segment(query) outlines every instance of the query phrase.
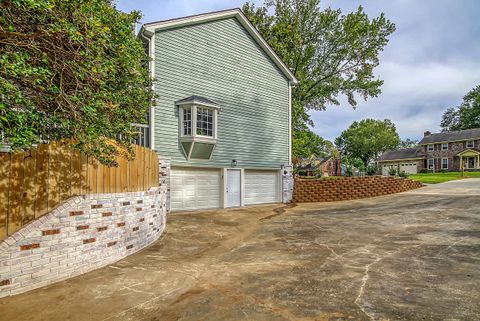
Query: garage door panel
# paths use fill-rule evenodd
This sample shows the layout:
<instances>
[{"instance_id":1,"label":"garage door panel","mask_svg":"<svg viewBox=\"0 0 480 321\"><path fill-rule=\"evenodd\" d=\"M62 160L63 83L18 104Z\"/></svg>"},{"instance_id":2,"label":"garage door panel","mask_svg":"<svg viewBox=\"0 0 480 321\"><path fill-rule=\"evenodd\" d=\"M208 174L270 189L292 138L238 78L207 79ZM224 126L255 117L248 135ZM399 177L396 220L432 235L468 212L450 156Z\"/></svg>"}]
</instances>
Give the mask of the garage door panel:
<instances>
[{"instance_id":1,"label":"garage door panel","mask_svg":"<svg viewBox=\"0 0 480 321\"><path fill-rule=\"evenodd\" d=\"M279 178L278 171L253 171L245 170L245 204L255 204L270 203L279 202Z\"/></svg>"},{"instance_id":2,"label":"garage door panel","mask_svg":"<svg viewBox=\"0 0 480 321\"><path fill-rule=\"evenodd\" d=\"M172 168L171 200L172 210L188 210L208 208L216 208L220 207L220 170L214 169L190 169Z\"/></svg>"}]
</instances>

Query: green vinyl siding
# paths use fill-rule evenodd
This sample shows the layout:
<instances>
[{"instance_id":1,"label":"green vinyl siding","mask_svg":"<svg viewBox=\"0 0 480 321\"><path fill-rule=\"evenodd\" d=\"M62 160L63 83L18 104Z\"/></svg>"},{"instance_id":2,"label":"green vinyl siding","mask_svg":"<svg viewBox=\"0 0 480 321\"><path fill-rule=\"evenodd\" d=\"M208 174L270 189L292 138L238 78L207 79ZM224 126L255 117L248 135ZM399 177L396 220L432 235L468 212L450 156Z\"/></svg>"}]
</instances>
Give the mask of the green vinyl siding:
<instances>
[{"instance_id":1,"label":"green vinyl siding","mask_svg":"<svg viewBox=\"0 0 480 321\"><path fill-rule=\"evenodd\" d=\"M283 164L288 163L288 81L282 73L262 49L235 18L231 18L202 24L155 32L155 89L157 96L155 110L155 148L160 155L170 157L174 166L229 167L233 159L237 160L238 167L249 168L279 168ZM192 95L202 96L218 103L221 107L218 116L217 145L210 160L206 161L187 161L178 139L179 128L178 109L173 103Z\"/></svg>"}]
</instances>

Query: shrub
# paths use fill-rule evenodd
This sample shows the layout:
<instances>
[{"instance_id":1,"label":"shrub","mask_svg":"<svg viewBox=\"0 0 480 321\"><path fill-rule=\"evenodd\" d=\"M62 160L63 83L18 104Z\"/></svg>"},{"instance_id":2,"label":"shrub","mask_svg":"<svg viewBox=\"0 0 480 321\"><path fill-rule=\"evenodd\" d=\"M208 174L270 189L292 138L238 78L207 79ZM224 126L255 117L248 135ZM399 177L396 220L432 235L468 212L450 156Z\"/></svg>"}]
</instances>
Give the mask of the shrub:
<instances>
[{"instance_id":1,"label":"shrub","mask_svg":"<svg viewBox=\"0 0 480 321\"><path fill-rule=\"evenodd\" d=\"M350 177L354 176L353 175L353 171L352 168L348 167L345 172L345 176Z\"/></svg>"},{"instance_id":2,"label":"shrub","mask_svg":"<svg viewBox=\"0 0 480 321\"><path fill-rule=\"evenodd\" d=\"M395 167L390 167L389 171L388 172L389 175L392 176L396 176L397 172L397 171Z\"/></svg>"},{"instance_id":3,"label":"shrub","mask_svg":"<svg viewBox=\"0 0 480 321\"><path fill-rule=\"evenodd\" d=\"M372 176L377 174L378 172L378 167L375 165L369 165L367 168L366 173L368 176Z\"/></svg>"},{"instance_id":4,"label":"shrub","mask_svg":"<svg viewBox=\"0 0 480 321\"><path fill-rule=\"evenodd\" d=\"M425 168L422 169L418 172L424 174L431 172L431 171Z\"/></svg>"},{"instance_id":5,"label":"shrub","mask_svg":"<svg viewBox=\"0 0 480 321\"><path fill-rule=\"evenodd\" d=\"M408 178L409 175L404 171L400 171L398 175L400 177L404 178Z\"/></svg>"}]
</instances>

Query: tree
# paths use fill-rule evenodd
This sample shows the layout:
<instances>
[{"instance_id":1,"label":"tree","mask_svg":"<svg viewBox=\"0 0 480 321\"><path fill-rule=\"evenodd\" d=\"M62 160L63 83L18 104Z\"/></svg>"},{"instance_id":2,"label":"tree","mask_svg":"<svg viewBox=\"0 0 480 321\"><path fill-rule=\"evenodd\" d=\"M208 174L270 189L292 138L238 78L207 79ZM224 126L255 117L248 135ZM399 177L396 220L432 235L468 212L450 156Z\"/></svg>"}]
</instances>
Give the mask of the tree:
<instances>
[{"instance_id":1,"label":"tree","mask_svg":"<svg viewBox=\"0 0 480 321\"><path fill-rule=\"evenodd\" d=\"M415 139L406 138L408 139L402 140L400 142L398 148L404 149L409 148L413 148L418 146L419 142L418 140L413 140Z\"/></svg>"},{"instance_id":2,"label":"tree","mask_svg":"<svg viewBox=\"0 0 480 321\"><path fill-rule=\"evenodd\" d=\"M371 161L379 157L380 154L388 150L395 149L399 145L400 141L399 135L397 134L395 125L390 120L386 119L384 121L371 119L366 119L359 122L356 121L335 140L335 142L342 154L351 159L359 158L363 163L365 169Z\"/></svg>"},{"instance_id":3,"label":"tree","mask_svg":"<svg viewBox=\"0 0 480 321\"><path fill-rule=\"evenodd\" d=\"M452 131L469 129L476 128L480 128L480 85L474 88L464 96L463 100L461 104L455 108L452 107L447 109L442 118L441 125L443 131Z\"/></svg>"},{"instance_id":4,"label":"tree","mask_svg":"<svg viewBox=\"0 0 480 321\"><path fill-rule=\"evenodd\" d=\"M149 59L140 40L134 36L132 27L140 18L139 12L125 13L119 12L110 0L65 1L61 0L5 0L0 2L0 112L0 124L4 136L13 150L26 149L45 139L51 140L70 139L78 149L97 158L104 163L112 163L113 155L127 151L131 153L130 142L137 133L130 124L144 122L153 94L147 66Z\"/></svg>"},{"instance_id":5,"label":"tree","mask_svg":"<svg viewBox=\"0 0 480 321\"><path fill-rule=\"evenodd\" d=\"M313 132L309 130L301 130L293 133L292 144L292 153L294 158L308 158L313 156L318 157L323 157L332 156L332 153L334 153L334 147L333 143L329 141L324 139Z\"/></svg>"},{"instance_id":6,"label":"tree","mask_svg":"<svg viewBox=\"0 0 480 321\"><path fill-rule=\"evenodd\" d=\"M262 7L257 8L251 3L247 3L242 7L245 14L293 72L299 81L293 92L293 130L301 130L313 125L308 110L324 110L328 104L339 105L339 95L345 95L350 105L355 107L357 103L355 94L364 99L379 96L383 81L373 76L373 70L379 63L378 56L388 42L388 37L395 29L395 25L385 18L384 14L370 20L361 6L354 12L345 15L338 9L327 8L321 11L318 0L267 0Z\"/></svg>"}]
</instances>

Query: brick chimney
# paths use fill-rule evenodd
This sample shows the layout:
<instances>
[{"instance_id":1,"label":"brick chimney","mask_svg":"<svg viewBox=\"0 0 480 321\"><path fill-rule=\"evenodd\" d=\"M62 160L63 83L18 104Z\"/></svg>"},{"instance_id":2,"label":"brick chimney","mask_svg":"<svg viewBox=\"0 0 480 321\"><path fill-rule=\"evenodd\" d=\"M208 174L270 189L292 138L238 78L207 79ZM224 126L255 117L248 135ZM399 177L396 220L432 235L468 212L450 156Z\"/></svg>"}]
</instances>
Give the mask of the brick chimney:
<instances>
[{"instance_id":1,"label":"brick chimney","mask_svg":"<svg viewBox=\"0 0 480 321\"><path fill-rule=\"evenodd\" d=\"M424 133L424 137L432 135L431 134L431 132L429 131L425 131Z\"/></svg>"}]
</instances>

